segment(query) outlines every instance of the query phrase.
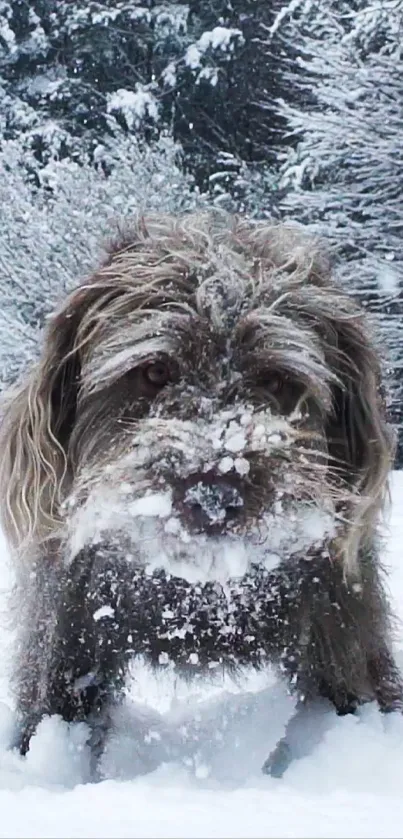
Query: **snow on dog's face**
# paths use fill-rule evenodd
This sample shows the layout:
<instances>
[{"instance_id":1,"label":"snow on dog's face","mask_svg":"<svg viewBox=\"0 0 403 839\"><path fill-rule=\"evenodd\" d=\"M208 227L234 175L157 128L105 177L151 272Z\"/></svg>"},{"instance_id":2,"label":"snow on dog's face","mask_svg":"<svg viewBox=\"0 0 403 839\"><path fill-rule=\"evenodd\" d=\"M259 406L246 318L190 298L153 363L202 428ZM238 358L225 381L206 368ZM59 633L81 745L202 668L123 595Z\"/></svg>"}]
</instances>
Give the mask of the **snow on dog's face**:
<instances>
[{"instance_id":1,"label":"snow on dog's face","mask_svg":"<svg viewBox=\"0 0 403 839\"><path fill-rule=\"evenodd\" d=\"M239 404L235 407L214 410L214 400L201 395L199 409L194 420L165 417L170 401L167 393L165 399L154 400L147 416L133 423L133 429L125 441L124 452L98 469L88 467L65 504L71 559L87 545L121 538L128 557L151 572L158 567L192 582L244 576L252 563L261 562L268 569L284 558L323 542L335 533L335 502L323 479L323 469L319 471L321 479L312 484L313 464L323 461L323 452L303 447L297 412L287 419L276 415L269 407ZM307 435L311 444L315 436ZM293 468L293 455L298 461Z\"/></svg>"},{"instance_id":2,"label":"snow on dog's face","mask_svg":"<svg viewBox=\"0 0 403 839\"><path fill-rule=\"evenodd\" d=\"M69 298L50 326L42 358L32 379L14 403L14 423L20 431L16 446L8 438L9 488L6 501L8 530L19 540L46 540L56 534L67 542L70 558L86 545L118 538L129 558L145 569L165 568L189 580L242 577L253 560L267 566L338 537L341 555L353 565L360 541L374 529L392 451L378 396L378 362L365 334L361 314L347 297L331 285L328 263L296 229L202 215L180 219L157 217L141 223L113 250L107 263ZM28 475L23 491L17 491L16 473Z\"/></svg>"}]
</instances>

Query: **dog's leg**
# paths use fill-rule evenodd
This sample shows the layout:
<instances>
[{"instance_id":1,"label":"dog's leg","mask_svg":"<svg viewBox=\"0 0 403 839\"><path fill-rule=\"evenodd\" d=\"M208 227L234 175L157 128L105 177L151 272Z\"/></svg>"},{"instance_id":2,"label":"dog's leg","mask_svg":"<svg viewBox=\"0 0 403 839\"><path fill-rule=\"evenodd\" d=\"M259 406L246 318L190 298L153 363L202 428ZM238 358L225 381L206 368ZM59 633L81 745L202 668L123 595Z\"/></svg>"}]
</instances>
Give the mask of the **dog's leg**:
<instances>
[{"instance_id":1,"label":"dog's leg","mask_svg":"<svg viewBox=\"0 0 403 839\"><path fill-rule=\"evenodd\" d=\"M100 751L108 716L108 706L118 695L124 683L129 654L127 639L128 606L126 566L107 549L88 548L79 554L68 570L59 569L58 574L48 568L37 568L38 577L32 593L29 616L32 620L31 628L27 625L25 635L27 642L22 645L19 673L18 708L20 720L20 750L24 754L29 747L29 740L43 715L60 714L65 721L88 721L93 729L92 744L95 751Z\"/></svg>"},{"instance_id":2,"label":"dog's leg","mask_svg":"<svg viewBox=\"0 0 403 839\"><path fill-rule=\"evenodd\" d=\"M318 684L318 694L324 698L317 699L310 697L298 701L295 712L287 724L284 735L278 742L262 767L263 773L278 778L282 777L293 761L309 755L322 740L331 723L331 708L335 709L338 715L344 715L355 712L361 700L358 696L350 695L339 687L334 691L328 683ZM397 668L389 651L385 647L376 657L368 659L368 671L370 680L381 711L385 713L403 709L401 681Z\"/></svg>"},{"instance_id":3,"label":"dog's leg","mask_svg":"<svg viewBox=\"0 0 403 839\"><path fill-rule=\"evenodd\" d=\"M403 711L403 688L401 675L391 652L386 645L379 645L377 650L368 656L368 673L380 710L386 713L391 712L396 710Z\"/></svg>"},{"instance_id":4,"label":"dog's leg","mask_svg":"<svg viewBox=\"0 0 403 839\"><path fill-rule=\"evenodd\" d=\"M293 689L300 698L295 716L291 719L284 735L264 765L263 771L280 777L294 757L301 757L301 742L306 753L310 750L306 739L317 740L311 723L317 716L318 700L331 702L338 715L354 713L359 705L376 699L382 712L403 710L403 689L401 677L388 645L389 619L387 604L379 576L375 555L367 555L363 565L361 582L349 584L344 577L342 568L330 561L308 562L301 564L290 587L296 596L287 602L287 621L278 624L283 627L279 637L282 649L279 656L281 669L289 678Z\"/></svg>"},{"instance_id":5,"label":"dog's leg","mask_svg":"<svg viewBox=\"0 0 403 839\"><path fill-rule=\"evenodd\" d=\"M306 702L299 699L294 713L287 724L284 735L278 742L262 767L263 773L280 779L294 760L308 756L322 740L331 723L332 713L332 704L324 699L317 699Z\"/></svg>"},{"instance_id":6,"label":"dog's leg","mask_svg":"<svg viewBox=\"0 0 403 839\"><path fill-rule=\"evenodd\" d=\"M390 630L390 617L388 605L381 579L379 559L375 550L365 552L360 558L361 577L359 582L346 579L342 568L337 561L322 561L315 567L308 569L300 588L301 600L300 620L306 631L299 636L303 641L295 651L299 664L297 678L298 689L306 696L320 695L331 700L339 714L351 713L362 702L376 699L381 710L390 711L403 708L403 689L401 677L389 646Z\"/></svg>"},{"instance_id":7,"label":"dog's leg","mask_svg":"<svg viewBox=\"0 0 403 839\"><path fill-rule=\"evenodd\" d=\"M52 673L55 651L57 620L59 610L58 603L63 586L62 567L57 557L45 555L32 562L29 578L21 581L14 592L15 604L14 609L18 608L19 629L15 654L13 680L15 689L17 718L14 744L24 755L28 749L30 739L42 717L48 713L52 713L52 704L49 693L50 675Z\"/></svg>"}]
</instances>

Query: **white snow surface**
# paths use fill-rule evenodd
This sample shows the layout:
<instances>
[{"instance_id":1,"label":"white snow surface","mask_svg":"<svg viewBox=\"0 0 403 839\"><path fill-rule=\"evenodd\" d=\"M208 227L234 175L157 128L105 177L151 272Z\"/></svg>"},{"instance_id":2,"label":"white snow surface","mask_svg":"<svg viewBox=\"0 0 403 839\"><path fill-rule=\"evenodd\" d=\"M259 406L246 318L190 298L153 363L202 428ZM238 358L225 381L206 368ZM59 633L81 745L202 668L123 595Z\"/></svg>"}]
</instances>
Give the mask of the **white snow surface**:
<instances>
[{"instance_id":1,"label":"white snow surface","mask_svg":"<svg viewBox=\"0 0 403 839\"><path fill-rule=\"evenodd\" d=\"M4 541L0 542L0 837L403 837L403 717L397 714L382 717L373 705L366 706L358 716L339 718L331 712L314 725L318 741L309 755L295 760L281 780L265 777L260 772L261 765L281 735L295 703L273 674L247 674L237 684L224 677L212 684L187 685L177 682L168 667L161 676L153 676L141 662L133 666L126 702L116 715L115 724L102 764L103 781L90 783L86 725L68 725L56 717L43 720L25 759L9 748L13 719L13 701L8 679L13 640L7 621L7 596L12 579ZM394 473L392 485L392 507L386 531L385 563L390 567L390 588L393 606L400 621L403 617L403 564L400 559L403 534L403 473ZM179 730L189 745L181 760L160 762L162 743ZM403 666L403 626L396 636L396 657ZM133 718L141 737L133 738Z\"/></svg>"}]
</instances>

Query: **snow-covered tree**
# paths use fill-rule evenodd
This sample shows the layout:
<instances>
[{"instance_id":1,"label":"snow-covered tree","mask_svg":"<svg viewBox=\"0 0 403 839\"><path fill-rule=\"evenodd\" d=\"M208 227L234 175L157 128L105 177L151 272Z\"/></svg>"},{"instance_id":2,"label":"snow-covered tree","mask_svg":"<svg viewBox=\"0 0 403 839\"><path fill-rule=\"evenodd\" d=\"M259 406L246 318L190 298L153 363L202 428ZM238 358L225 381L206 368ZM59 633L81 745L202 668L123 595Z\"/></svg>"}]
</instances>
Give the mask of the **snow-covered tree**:
<instances>
[{"instance_id":1,"label":"snow-covered tree","mask_svg":"<svg viewBox=\"0 0 403 839\"><path fill-rule=\"evenodd\" d=\"M272 213L275 174L268 150L273 138L274 103L269 113L261 91L279 91L279 77L269 71L263 45L256 36L260 25L274 17L264 0L205 0L187 3L133 0L0 0L0 197L3 210L0 219L0 328L1 364L0 381L7 382L38 349L38 332L48 312L63 291L92 265L109 218L140 208L179 209L199 203L201 186L217 206L264 216Z\"/></svg>"},{"instance_id":2,"label":"snow-covered tree","mask_svg":"<svg viewBox=\"0 0 403 839\"><path fill-rule=\"evenodd\" d=\"M40 331L48 314L69 288L73 287L99 260L103 241L117 229L115 225L135 212L158 210L177 211L194 208L201 201L190 177L183 174L180 165L178 148L171 140L162 137L152 146L137 143L132 137L122 137L119 144L99 145L94 151L92 162L78 164L70 160L50 161L40 172L40 185L34 189L27 179L26 172L30 165L29 157L17 141L6 141L0 154L0 205L2 209L0 216L0 387L14 380L22 368L39 354Z\"/></svg>"},{"instance_id":3,"label":"snow-covered tree","mask_svg":"<svg viewBox=\"0 0 403 839\"><path fill-rule=\"evenodd\" d=\"M277 22L284 40L291 39L299 54L298 64L290 70L292 85L301 87L301 104L291 106L283 100L280 104L281 114L285 115L295 146L283 155L281 186L283 190L282 210L325 236L343 257L339 271L351 290L372 313L381 343L387 350L385 357L392 370L391 413L400 430L403 443L403 231L403 0L364 0L353 4L330 0L294 0L285 7Z\"/></svg>"},{"instance_id":4,"label":"snow-covered tree","mask_svg":"<svg viewBox=\"0 0 403 839\"><path fill-rule=\"evenodd\" d=\"M51 157L84 157L105 135L112 132L116 121L110 121L107 114L115 113L129 130L141 127L148 140L156 136L160 116L160 105L157 99L159 72L177 51L188 8L182 3L139 2L135 0L102 0L33 0L29 3L18 0L5 0L3 12L5 22L0 29L0 73L3 83L2 111L8 136L24 135L27 148L33 149L41 164Z\"/></svg>"},{"instance_id":5,"label":"snow-covered tree","mask_svg":"<svg viewBox=\"0 0 403 839\"><path fill-rule=\"evenodd\" d=\"M86 158L93 148L113 133L116 125L151 142L168 129L183 148L185 168L194 175L197 184L204 192L212 186L212 195L225 201L238 187L249 166L252 182L258 175L271 186L273 179L266 171L275 164L274 146L282 123L274 107L275 98L288 92L282 88L281 57L275 49L269 62L263 36L266 28L272 22L277 0L191 0L187 3L150 0L31 0L30 4L19 0L0 0L4 23L0 27L0 134L8 138L19 137L35 154L40 166L51 158Z\"/></svg>"}]
</instances>

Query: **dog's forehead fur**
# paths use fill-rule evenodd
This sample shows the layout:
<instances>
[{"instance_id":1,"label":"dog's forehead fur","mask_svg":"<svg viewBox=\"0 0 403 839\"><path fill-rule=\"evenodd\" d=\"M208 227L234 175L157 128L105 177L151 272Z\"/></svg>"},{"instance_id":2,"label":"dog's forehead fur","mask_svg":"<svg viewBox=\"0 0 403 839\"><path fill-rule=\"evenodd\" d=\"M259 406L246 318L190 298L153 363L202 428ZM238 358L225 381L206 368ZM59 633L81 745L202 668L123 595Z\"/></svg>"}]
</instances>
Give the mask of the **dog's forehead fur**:
<instances>
[{"instance_id":1,"label":"dog's forehead fur","mask_svg":"<svg viewBox=\"0 0 403 839\"><path fill-rule=\"evenodd\" d=\"M84 383L90 390L99 389L140 361L159 353L173 354L183 358L185 351L193 367L222 362L222 369L235 366L241 355L247 355L247 363L294 375L311 388L329 409L329 383L334 377L331 358L326 358L326 346L331 354L337 347L331 322L335 309L345 317L354 316L354 305L329 287L329 261L313 246L308 250L299 228L247 224L242 220L232 220L232 226L216 224L214 216L198 217L197 228L193 216L178 221L169 217L149 220L115 242L106 262L91 280L74 293L67 305L81 312L75 342L81 348Z\"/></svg>"},{"instance_id":2,"label":"dog's forehead fur","mask_svg":"<svg viewBox=\"0 0 403 839\"><path fill-rule=\"evenodd\" d=\"M246 223L241 219L223 227L214 224L214 215L198 216L198 228L192 226L193 216L176 221L169 216L164 220L147 219L147 227L139 225L114 242L102 268L73 295L71 302L74 308L79 300L99 303L101 297L116 301L115 317L124 317L137 309L143 318L148 309L180 311L208 318L215 329L229 327L250 309L278 309L279 303L286 304L284 311L289 314L291 308L301 306L316 310L318 298L324 302L329 291L330 267L328 259L311 242L309 249L299 228ZM344 303L348 310L350 301Z\"/></svg>"}]
</instances>

